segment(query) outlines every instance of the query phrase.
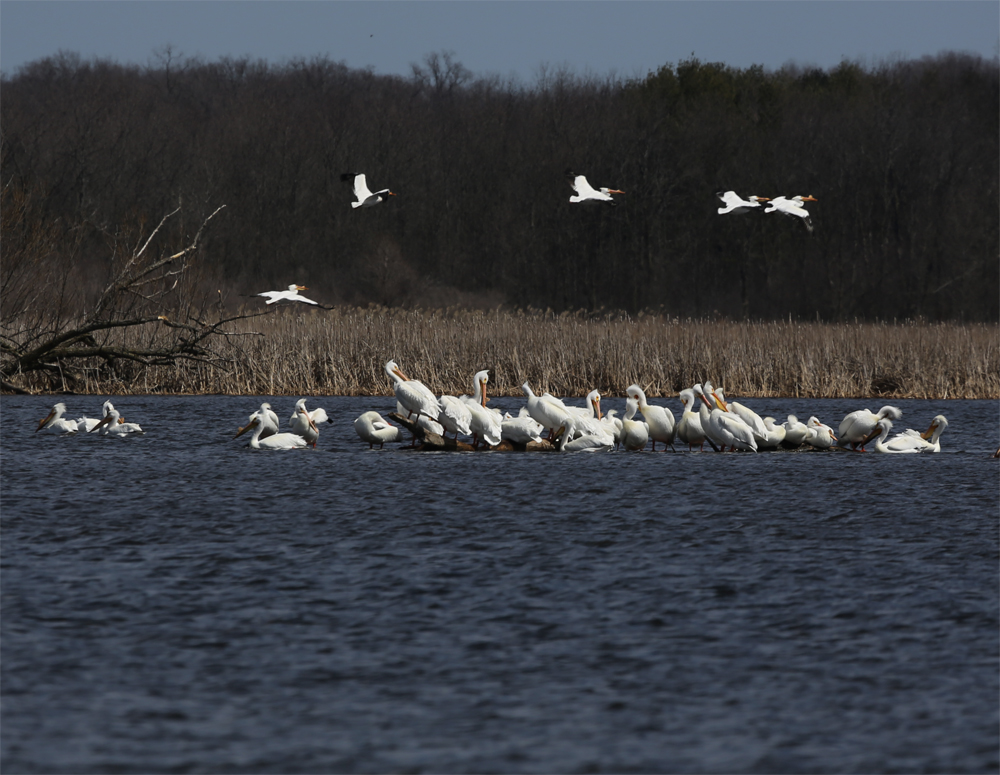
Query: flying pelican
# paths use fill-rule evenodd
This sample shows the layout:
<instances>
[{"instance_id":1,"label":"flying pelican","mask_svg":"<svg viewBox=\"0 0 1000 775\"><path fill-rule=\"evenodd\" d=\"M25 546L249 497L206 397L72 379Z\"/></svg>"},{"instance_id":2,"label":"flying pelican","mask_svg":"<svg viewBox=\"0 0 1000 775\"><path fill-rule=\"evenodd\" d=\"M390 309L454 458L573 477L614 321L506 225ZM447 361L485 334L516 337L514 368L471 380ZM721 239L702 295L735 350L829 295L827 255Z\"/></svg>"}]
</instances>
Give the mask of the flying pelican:
<instances>
[{"instance_id":1,"label":"flying pelican","mask_svg":"<svg viewBox=\"0 0 1000 775\"><path fill-rule=\"evenodd\" d=\"M542 440L541 434L545 429L530 416L526 407L521 407L518 417L513 417L507 412L501 424L501 433L502 439L521 444L526 444L530 442L538 442Z\"/></svg>"},{"instance_id":2,"label":"flying pelican","mask_svg":"<svg viewBox=\"0 0 1000 775\"><path fill-rule=\"evenodd\" d=\"M368 411L359 416L354 422L354 429L362 441L368 441L370 450L376 442L382 450L385 442L395 442L401 440L401 429L387 422L377 411Z\"/></svg>"},{"instance_id":3,"label":"flying pelican","mask_svg":"<svg viewBox=\"0 0 1000 775\"><path fill-rule=\"evenodd\" d=\"M824 424L820 421L815 416L811 416L806 424L810 434L805 438L805 443L815 448L822 449L830 449L837 441L837 437L835 436L831 427Z\"/></svg>"},{"instance_id":4,"label":"flying pelican","mask_svg":"<svg viewBox=\"0 0 1000 775\"><path fill-rule=\"evenodd\" d=\"M387 188L372 193L368 188L365 173L343 173L340 180L347 181L353 181L353 190L357 201L351 203L352 208L365 207L370 207L384 201L389 196L396 196L396 194Z\"/></svg>"},{"instance_id":5,"label":"flying pelican","mask_svg":"<svg viewBox=\"0 0 1000 775\"><path fill-rule=\"evenodd\" d=\"M454 433L456 441L459 434L472 435L472 430L470 426L472 419L470 408L460 399L452 395L441 395L438 400L441 410L437 420L443 427L445 431Z\"/></svg>"},{"instance_id":6,"label":"flying pelican","mask_svg":"<svg viewBox=\"0 0 1000 775\"><path fill-rule=\"evenodd\" d=\"M296 284L288 285L288 290L284 291L273 291L258 293L256 296L267 298L266 304L269 305L282 301L295 302L301 302L318 306L318 302L312 300L298 294L297 291L309 289L305 286L301 286Z\"/></svg>"},{"instance_id":7,"label":"flying pelican","mask_svg":"<svg viewBox=\"0 0 1000 775\"><path fill-rule=\"evenodd\" d=\"M940 436L948 426L948 420L942 415L938 415L932 421L928 429L923 433L909 429L895 436L885 444L885 451L901 453L920 453L924 452L935 453L940 452Z\"/></svg>"},{"instance_id":8,"label":"flying pelican","mask_svg":"<svg viewBox=\"0 0 1000 775\"><path fill-rule=\"evenodd\" d=\"M565 175L571 180L570 185L576 193L568 200L573 203L586 202L584 201L605 202L613 205L617 204L613 199L612 194L624 194L625 192L620 190L603 187L599 189L595 189L590 185L585 176L581 175L577 175L568 169Z\"/></svg>"},{"instance_id":9,"label":"flying pelican","mask_svg":"<svg viewBox=\"0 0 1000 775\"><path fill-rule=\"evenodd\" d=\"M809 232L813 232L813 225L810 217L808 211L804 209L803 203L809 201L813 202L818 201L810 195L804 196L799 196L788 198L781 196L771 199L764 213L779 212L788 216L795 216L801 219Z\"/></svg>"},{"instance_id":10,"label":"flying pelican","mask_svg":"<svg viewBox=\"0 0 1000 775\"><path fill-rule=\"evenodd\" d=\"M867 409L857 410L846 415L838 427L838 433L841 445L849 441L852 448L856 448L860 445L863 451L864 445L863 440L873 433L878 422L885 417L895 421L901 420L902 411L895 407L887 405L881 408L877 415Z\"/></svg>"},{"instance_id":11,"label":"flying pelican","mask_svg":"<svg viewBox=\"0 0 1000 775\"><path fill-rule=\"evenodd\" d=\"M123 436L132 433L143 433L141 427L136 423L125 422L121 419L120 414L116 409L111 409L108 414L93 427L89 432L96 432L100 430L103 435L114 435Z\"/></svg>"},{"instance_id":12,"label":"flying pelican","mask_svg":"<svg viewBox=\"0 0 1000 775\"><path fill-rule=\"evenodd\" d=\"M702 450L706 438L701 423L699 413L693 409L697 404L694 388L688 388L680 392L679 397L684 408L682 416L676 427L676 435L685 443L689 444L689 452L696 443Z\"/></svg>"},{"instance_id":13,"label":"flying pelican","mask_svg":"<svg viewBox=\"0 0 1000 775\"><path fill-rule=\"evenodd\" d=\"M469 409L471 418L470 425L474 447L478 447L480 438L490 446L494 446L500 443L502 439L502 420L499 413L487 408L486 404L488 400L486 388L488 381L488 370L481 370L474 375L473 380L474 389L477 395L475 399L467 396L463 397L465 405Z\"/></svg>"},{"instance_id":14,"label":"flying pelican","mask_svg":"<svg viewBox=\"0 0 1000 775\"><path fill-rule=\"evenodd\" d=\"M411 380L402 372L394 361L390 359L385 366L385 371L394 382L394 390L397 401L405 410L408 418L415 414L424 416L432 420L437 421L441 411L438 401L432 392L418 380ZM436 433L444 433L439 423Z\"/></svg>"},{"instance_id":15,"label":"flying pelican","mask_svg":"<svg viewBox=\"0 0 1000 775\"><path fill-rule=\"evenodd\" d=\"M94 428L100 421L99 419L82 416L76 420L77 426L77 430L81 432L88 432ZM101 419L108 416L109 412L115 408L109 399L103 403Z\"/></svg>"},{"instance_id":16,"label":"flying pelican","mask_svg":"<svg viewBox=\"0 0 1000 775\"><path fill-rule=\"evenodd\" d=\"M723 202L725 206L718 208L718 214L725 214L731 213L740 214L745 214L753 209L761 207L760 202L767 201L771 201L766 197L751 196L746 200L742 199L732 190L724 192L717 192L716 196Z\"/></svg>"},{"instance_id":17,"label":"flying pelican","mask_svg":"<svg viewBox=\"0 0 1000 775\"><path fill-rule=\"evenodd\" d=\"M647 424L649 436L652 441L652 451L655 451L655 445L658 440L663 443L665 449L668 444L672 447L675 433L675 419L671 411L667 408L648 404L644 391L636 383L627 388L627 395L637 401L638 408Z\"/></svg>"},{"instance_id":18,"label":"flying pelican","mask_svg":"<svg viewBox=\"0 0 1000 775\"><path fill-rule=\"evenodd\" d=\"M236 438L252 430L253 434L249 446L254 449L282 450L287 449L306 448L308 444L304 437L294 433L277 433L261 439L264 424L256 412L249 423L236 434Z\"/></svg>"},{"instance_id":19,"label":"flying pelican","mask_svg":"<svg viewBox=\"0 0 1000 775\"><path fill-rule=\"evenodd\" d=\"M306 409L306 398L300 398L296 403L294 411L289 420L290 431L301 436L315 448L317 440L318 442L319 430L316 423L327 422L332 422L323 408L318 408L311 411Z\"/></svg>"},{"instance_id":20,"label":"flying pelican","mask_svg":"<svg viewBox=\"0 0 1000 775\"><path fill-rule=\"evenodd\" d=\"M66 412L66 407L64 403L60 402L55 404L50 412L39 424L35 432L44 431L48 433L73 433L77 432L78 428L77 422L62 419L62 415Z\"/></svg>"},{"instance_id":21,"label":"flying pelican","mask_svg":"<svg viewBox=\"0 0 1000 775\"><path fill-rule=\"evenodd\" d=\"M521 388L527 396L527 409L530 416L547 430L552 433L563 424L566 418L570 416L565 407L560 408L561 402L546 401L544 397L535 395L526 381Z\"/></svg>"}]
</instances>

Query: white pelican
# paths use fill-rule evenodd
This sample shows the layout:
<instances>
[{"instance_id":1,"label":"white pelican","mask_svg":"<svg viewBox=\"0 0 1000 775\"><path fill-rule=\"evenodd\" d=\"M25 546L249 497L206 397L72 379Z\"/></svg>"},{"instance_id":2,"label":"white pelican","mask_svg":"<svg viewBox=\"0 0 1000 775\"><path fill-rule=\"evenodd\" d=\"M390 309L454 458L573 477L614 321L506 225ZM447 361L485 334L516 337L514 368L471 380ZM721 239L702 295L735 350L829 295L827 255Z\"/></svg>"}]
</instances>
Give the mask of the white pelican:
<instances>
[{"instance_id":1,"label":"white pelican","mask_svg":"<svg viewBox=\"0 0 1000 775\"><path fill-rule=\"evenodd\" d=\"M737 416L724 411L723 406L712 390L710 383L706 382L704 388L695 385L695 391L702 399L704 406L700 408L700 421L707 437L724 453L727 446L733 451L757 451L756 441L750 428ZM706 395L711 395L715 403L714 408Z\"/></svg>"},{"instance_id":2,"label":"white pelican","mask_svg":"<svg viewBox=\"0 0 1000 775\"><path fill-rule=\"evenodd\" d=\"M418 415L415 417L409 418L414 424L421 428L427 433L431 433L443 436L445 432L444 427L437 421L423 415ZM396 411L399 415L406 416L407 412L406 408L397 400L396 407ZM416 438L414 436L414 444Z\"/></svg>"},{"instance_id":3,"label":"white pelican","mask_svg":"<svg viewBox=\"0 0 1000 775\"><path fill-rule=\"evenodd\" d=\"M806 424L810 434L805 438L805 443L815 448L822 449L830 449L837 441L837 437L835 436L831 427L824 424L820 421L815 416L811 416Z\"/></svg>"},{"instance_id":4,"label":"white pelican","mask_svg":"<svg viewBox=\"0 0 1000 775\"><path fill-rule=\"evenodd\" d=\"M472 435L472 430L470 426L472 419L471 411L465 402L452 395L441 395L438 400L441 410L437 420L443 427L445 431L454 433L457 441L459 433L466 435Z\"/></svg>"},{"instance_id":5,"label":"white pelican","mask_svg":"<svg viewBox=\"0 0 1000 775\"><path fill-rule=\"evenodd\" d=\"M81 432L90 432L100 421L100 419L90 418L84 416L76 419L77 430ZM102 406L102 412L101 419L108 416L109 412L115 408L109 399Z\"/></svg>"},{"instance_id":6,"label":"white pelican","mask_svg":"<svg viewBox=\"0 0 1000 775\"><path fill-rule=\"evenodd\" d=\"M408 418L415 414L424 416L436 422L440 413L441 409L437 399L427 387L417 380L411 380L402 372L394 361L390 360L385 364L385 372L394 380L394 390L397 401L407 413ZM444 433L439 423L437 433Z\"/></svg>"},{"instance_id":7,"label":"white pelican","mask_svg":"<svg viewBox=\"0 0 1000 775\"><path fill-rule=\"evenodd\" d=\"M714 394L719 401L723 410L728 413L734 415L744 422L751 430L758 444L758 449L761 441L767 436L767 429L762 418L756 413L747 407L737 402L727 400L721 387L715 389Z\"/></svg>"},{"instance_id":8,"label":"white pelican","mask_svg":"<svg viewBox=\"0 0 1000 775\"><path fill-rule=\"evenodd\" d=\"M248 418L248 423L252 421L256 417L260 418L263 427L260 434L260 438L265 438L279 432L279 419L269 403L264 402L256 412L250 414ZM239 433L245 430L243 428L238 428Z\"/></svg>"},{"instance_id":9,"label":"white pelican","mask_svg":"<svg viewBox=\"0 0 1000 775\"><path fill-rule=\"evenodd\" d=\"M718 208L718 214L725 214L732 213L739 214L745 214L753 209L761 207L760 202L769 201L767 197L750 196L747 201L741 198L732 190L724 192L717 192L716 196L723 202L725 206Z\"/></svg>"},{"instance_id":10,"label":"white pelican","mask_svg":"<svg viewBox=\"0 0 1000 775\"><path fill-rule=\"evenodd\" d=\"M50 412L39 424L35 432L44 431L48 433L73 433L77 432L78 428L77 422L62 419L62 415L66 412L66 407L64 403L60 402L55 404Z\"/></svg>"},{"instance_id":11,"label":"white pelican","mask_svg":"<svg viewBox=\"0 0 1000 775\"><path fill-rule=\"evenodd\" d=\"M758 439L758 449L777 449L785 439L786 431L784 425L778 425L773 417L763 417L766 433L763 438Z\"/></svg>"},{"instance_id":12,"label":"white pelican","mask_svg":"<svg viewBox=\"0 0 1000 775\"><path fill-rule=\"evenodd\" d=\"M512 417L508 412L504 417L501 424L501 435L502 439L521 444L541 441L544 428L531 417L526 407L521 407L518 417Z\"/></svg>"},{"instance_id":13,"label":"white pelican","mask_svg":"<svg viewBox=\"0 0 1000 775\"><path fill-rule=\"evenodd\" d=\"M600 420L607 433L613 437L616 450L621 442L621 437L623 425L622 420L616 418L617 410L611 408Z\"/></svg>"},{"instance_id":14,"label":"white pelican","mask_svg":"<svg viewBox=\"0 0 1000 775\"><path fill-rule=\"evenodd\" d=\"M368 441L370 450L374 444L379 444L380 450L386 442L395 442L401 440L401 429L389 423L377 411L368 411L359 416L354 422L354 429L362 441Z\"/></svg>"},{"instance_id":15,"label":"white pelican","mask_svg":"<svg viewBox=\"0 0 1000 775\"><path fill-rule=\"evenodd\" d=\"M811 219L807 210L804 209L803 203L809 201L813 202L818 201L810 195L804 196L801 195L788 198L781 196L772 198L764 211L765 213L778 212L788 216L794 216L800 218L806 227L808 231L812 232L813 226Z\"/></svg>"},{"instance_id":16,"label":"white pelican","mask_svg":"<svg viewBox=\"0 0 1000 775\"><path fill-rule=\"evenodd\" d=\"M527 396L527 410L531 417L548 431L553 432L563 424L566 418L570 416L565 407L560 408L561 402L547 400L543 397L535 395L526 381L521 388Z\"/></svg>"},{"instance_id":17,"label":"white pelican","mask_svg":"<svg viewBox=\"0 0 1000 775\"><path fill-rule=\"evenodd\" d=\"M621 443L628 451L640 451L644 449L649 439L648 423L634 420L635 415L639 407L638 402L635 398L629 397L626 402L626 411L622 421Z\"/></svg>"},{"instance_id":18,"label":"white pelican","mask_svg":"<svg viewBox=\"0 0 1000 775\"><path fill-rule=\"evenodd\" d=\"M370 207L384 201L389 196L396 196L396 194L387 188L375 192L371 192L367 185L365 173L343 173L340 180L347 181L353 181L353 190L357 201L351 203L352 208L365 207Z\"/></svg>"},{"instance_id":19,"label":"white pelican","mask_svg":"<svg viewBox=\"0 0 1000 775\"><path fill-rule=\"evenodd\" d=\"M470 426L472 434L474 447L478 447L480 438L490 446L494 446L500 443L502 439L502 420L499 413L487 408L486 404L489 399L487 398L486 385L488 381L488 370L481 370L475 374L473 378L474 389L477 395L475 399L465 396L463 398L471 416Z\"/></svg>"},{"instance_id":20,"label":"white pelican","mask_svg":"<svg viewBox=\"0 0 1000 775\"><path fill-rule=\"evenodd\" d=\"M255 413L248 425L238 431L236 438L253 429L253 434L250 441L249 446L254 449L282 450L287 449L305 448L309 445L304 438L297 434L287 432L274 434L265 438L261 438L264 427L260 417Z\"/></svg>"},{"instance_id":21,"label":"white pelican","mask_svg":"<svg viewBox=\"0 0 1000 775\"><path fill-rule=\"evenodd\" d=\"M579 451L586 452L611 451L614 447L614 437L598 426L595 433L589 433L580 426L580 418L570 416L564 425L560 427L556 435L558 439L557 449L560 451L573 452Z\"/></svg>"},{"instance_id":22,"label":"white pelican","mask_svg":"<svg viewBox=\"0 0 1000 775\"><path fill-rule=\"evenodd\" d=\"M900 420L902 416L902 411L895 407L887 405L881 408L877 415L867 409L857 410L846 415L838 427L838 432L840 443L850 442L853 449L859 446L864 447L863 440L874 432L877 422L884 418L888 418L894 421Z\"/></svg>"},{"instance_id":23,"label":"white pelican","mask_svg":"<svg viewBox=\"0 0 1000 775\"><path fill-rule=\"evenodd\" d=\"M111 409L106 417L101 420L88 432L94 432L101 431L102 435L116 435L121 436L133 433L143 433L141 427L136 423L125 422L121 419L120 414L117 410Z\"/></svg>"},{"instance_id":24,"label":"white pelican","mask_svg":"<svg viewBox=\"0 0 1000 775\"><path fill-rule=\"evenodd\" d=\"M797 448L802 445L810 434L808 427L803 423L797 420L796 416L791 414L787 416L787 420L782 426L785 431L785 436L781 446L787 448Z\"/></svg>"},{"instance_id":25,"label":"white pelican","mask_svg":"<svg viewBox=\"0 0 1000 775\"><path fill-rule=\"evenodd\" d=\"M947 420L943 415L939 415L934 418L926 431L922 433L909 429L895 436L884 444L886 452L907 453L921 453L925 452L934 453L940 452L940 436L949 424Z\"/></svg>"},{"instance_id":26,"label":"white pelican","mask_svg":"<svg viewBox=\"0 0 1000 775\"><path fill-rule=\"evenodd\" d=\"M302 436L315 448L319 433L317 423L333 423L323 408L317 408L310 411L306 409L306 398L300 398L296 403L294 411L289 420L290 431Z\"/></svg>"},{"instance_id":27,"label":"white pelican","mask_svg":"<svg viewBox=\"0 0 1000 775\"><path fill-rule=\"evenodd\" d=\"M667 408L648 404L644 391L636 383L627 388L627 395L637 401L638 408L647 424L649 436L652 441L652 451L655 451L655 445L658 440L663 443L665 449L668 444L672 447L675 433L675 419L671 411Z\"/></svg>"},{"instance_id":28,"label":"white pelican","mask_svg":"<svg viewBox=\"0 0 1000 775\"><path fill-rule=\"evenodd\" d=\"M695 444L702 450L705 440L705 433L702 427L699 413L694 408L700 404L697 400L693 387L680 391L679 397L684 408L681 418L676 427L676 434L682 442L687 443L690 451Z\"/></svg>"},{"instance_id":29,"label":"white pelican","mask_svg":"<svg viewBox=\"0 0 1000 775\"><path fill-rule=\"evenodd\" d=\"M297 302L301 302L318 306L318 302L312 300L298 294L298 291L309 289L305 286L301 286L296 284L291 284L286 291L276 291L262 292L255 295L267 298L266 305L270 305L280 301Z\"/></svg>"},{"instance_id":30,"label":"white pelican","mask_svg":"<svg viewBox=\"0 0 1000 775\"><path fill-rule=\"evenodd\" d=\"M590 185L585 176L575 174L571 171L567 169L566 176L571 179L570 185L576 193L570 197L569 202L576 203L589 201L598 202L605 202L615 206L616 202L613 199L612 194L624 194L625 192L620 190L603 187L599 189L595 189Z\"/></svg>"}]
</instances>

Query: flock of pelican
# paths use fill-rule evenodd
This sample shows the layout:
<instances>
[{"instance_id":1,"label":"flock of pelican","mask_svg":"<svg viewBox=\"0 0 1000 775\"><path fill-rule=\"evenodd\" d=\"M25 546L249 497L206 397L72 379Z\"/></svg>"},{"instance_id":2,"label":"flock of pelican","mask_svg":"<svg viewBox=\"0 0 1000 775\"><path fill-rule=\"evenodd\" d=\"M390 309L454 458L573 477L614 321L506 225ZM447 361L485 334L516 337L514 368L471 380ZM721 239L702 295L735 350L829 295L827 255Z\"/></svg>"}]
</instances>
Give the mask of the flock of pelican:
<instances>
[{"instance_id":1,"label":"flock of pelican","mask_svg":"<svg viewBox=\"0 0 1000 775\"><path fill-rule=\"evenodd\" d=\"M754 196L744 199L731 190L715 194L725 205L717 209L719 214L744 214L755 210L764 213L778 212L787 216L799 218L809 231L813 230L812 219L803 204L817 201L812 195L801 195L790 197L779 196L773 198ZM616 205L613 195L623 195L625 191L606 187L594 188L585 177L570 170L566 170L566 175L575 194L568 198L571 203L604 203L612 206ZM341 179L352 183L355 200L351 202L351 208L372 207L397 194L387 188L374 192L369 190L365 173L350 172L341 174ZM317 306L324 306L297 293L308 288L292 283L286 291L267 291L255 295L267 298L267 305L282 301L304 303ZM766 208L761 209L762 202L768 202Z\"/></svg>"},{"instance_id":2,"label":"flock of pelican","mask_svg":"<svg viewBox=\"0 0 1000 775\"><path fill-rule=\"evenodd\" d=\"M903 412L892 406L884 406L876 414L865 408L847 414L836 431L814 416L804 423L791 414L782 424L726 397L723 390L706 381L680 391L681 414L678 420L668 407L650 404L638 383L627 387L625 413L619 418L616 410L602 411L600 392L591 390L583 407L572 406L546 392L538 396L526 381L521 387L527 399L516 416L487 407L488 370L477 371L472 377L472 395L436 395L421 382L406 376L392 359L384 365L393 386L397 411L425 433L470 437L473 449L495 447L506 440L517 446L547 440L561 451L642 451L648 446L676 449L675 441L703 451L706 443L717 452L753 452L804 447L825 450L835 448L862 451L873 442L876 453L940 452L940 437L949 424L943 415L936 416L923 434L911 429L888 438ZM323 408L308 409L304 398L297 400L286 431L280 431L278 416L265 401L237 431L235 439L250 433L250 448L276 450L316 447L322 423L333 423ZM39 424L35 433L96 433L119 436L143 432L138 424L125 422L109 400L103 403L101 418L63 419L67 407L60 401ZM403 430L371 410L358 417L352 424L359 438L371 446L403 441Z\"/></svg>"},{"instance_id":3,"label":"flock of pelican","mask_svg":"<svg viewBox=\"0 0 1000 775\"><path fill-rule=\"evenodd\" d=\"M527 400L516 417L487 407L488 369L474 373L471 396L436 395L420 381L407 377L392 359L385 364L385 372L392 381L398 412L429 433L471 436L473 448L495 446L505 439L519 445L549 439L562 451L644 450L648 444L655 452L657 442L675 449L675 440L702 451L706 443L719 452L794 449L804 445L815 449L848 448L861 451L876 438L875 451L889 453L940 452L940 437L948 423L943 415L936 416L926 432L908 430L887 441L893 422L903 416L897 407L885 406L876 414L867 409L850 412L839 425L837 432L814 416L803 424L792 414L781 425L771 417L762 417L738 402L727 401L723 389L700 383L678 393L683 410L679 421L668 407L649 404L643 389L637 383L628 387L625 414L618 419L616 409L602 413L600 392L590 391L584 407L571 406L549 394L536 395L527 382L521 386ZM355 420L355 431L370 447L401 440L402 430L371 410Z\"/></svg>"}]
</instances>

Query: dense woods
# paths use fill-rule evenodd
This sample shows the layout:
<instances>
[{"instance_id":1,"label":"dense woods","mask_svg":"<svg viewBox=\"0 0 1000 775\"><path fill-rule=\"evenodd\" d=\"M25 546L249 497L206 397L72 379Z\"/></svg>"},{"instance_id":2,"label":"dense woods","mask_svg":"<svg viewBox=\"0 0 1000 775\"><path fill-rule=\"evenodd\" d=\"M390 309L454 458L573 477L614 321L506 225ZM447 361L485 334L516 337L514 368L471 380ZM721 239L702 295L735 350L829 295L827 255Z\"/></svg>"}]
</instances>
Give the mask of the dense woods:
<instances>
[{"instance_id":1,"label":"dense woods","mask_svg":"<svg viewBox=\"0 0 1000 775\"><path fill-rule=\"evenodd\" d=\"M998 231L999 95L997 62L959 54L866 66L846 61L834 69L738 69L691 58L631 81L544 70L533 85L473 75L447 53L429 55L408 78L378 75L323 58L274 65L242 58L208 62L178 57L166 48L148 68L60 55L34 62L2 78L1 131L4 292L10 292L10 266L33 266L38 276L60 278L37 301L84 312L105 287L120 245L182 206L156 239L181 245L219 205L227 205L204 234L190 292L235 303L239 296L302 282L321 303L444 307L660 310L669 315L739 319L885 320L904 319L996 321L1000 296ZM716 190L766 196L812 194L813 233L781 214L717 215ZM619 207L571 205L566 168L586 174L593 184L624 189ZM343 171L365 171L372 189L389 187L398 195L373 208L352 209Z\"/></svg>"}]
</instances>

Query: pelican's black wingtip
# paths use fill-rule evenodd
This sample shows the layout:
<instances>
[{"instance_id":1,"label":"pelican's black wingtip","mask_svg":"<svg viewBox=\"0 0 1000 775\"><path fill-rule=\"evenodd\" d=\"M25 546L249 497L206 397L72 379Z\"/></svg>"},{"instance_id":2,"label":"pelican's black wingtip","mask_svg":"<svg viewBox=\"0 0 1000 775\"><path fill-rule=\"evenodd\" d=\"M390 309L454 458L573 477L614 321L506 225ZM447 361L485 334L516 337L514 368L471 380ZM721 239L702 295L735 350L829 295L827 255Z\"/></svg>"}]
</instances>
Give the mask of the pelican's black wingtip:
<instances>
[{"instance_id":1,"label":"pelican's black wingtip","mask_svg":"<svg viewBox=\"0 0 1000 775\"><path fill-rule=\"evenodd\" d=\"M343 181L349 181L354 179L358 174L354 172L346 172L341 174L340 179Z\"/></svg>"}]
</instances>

